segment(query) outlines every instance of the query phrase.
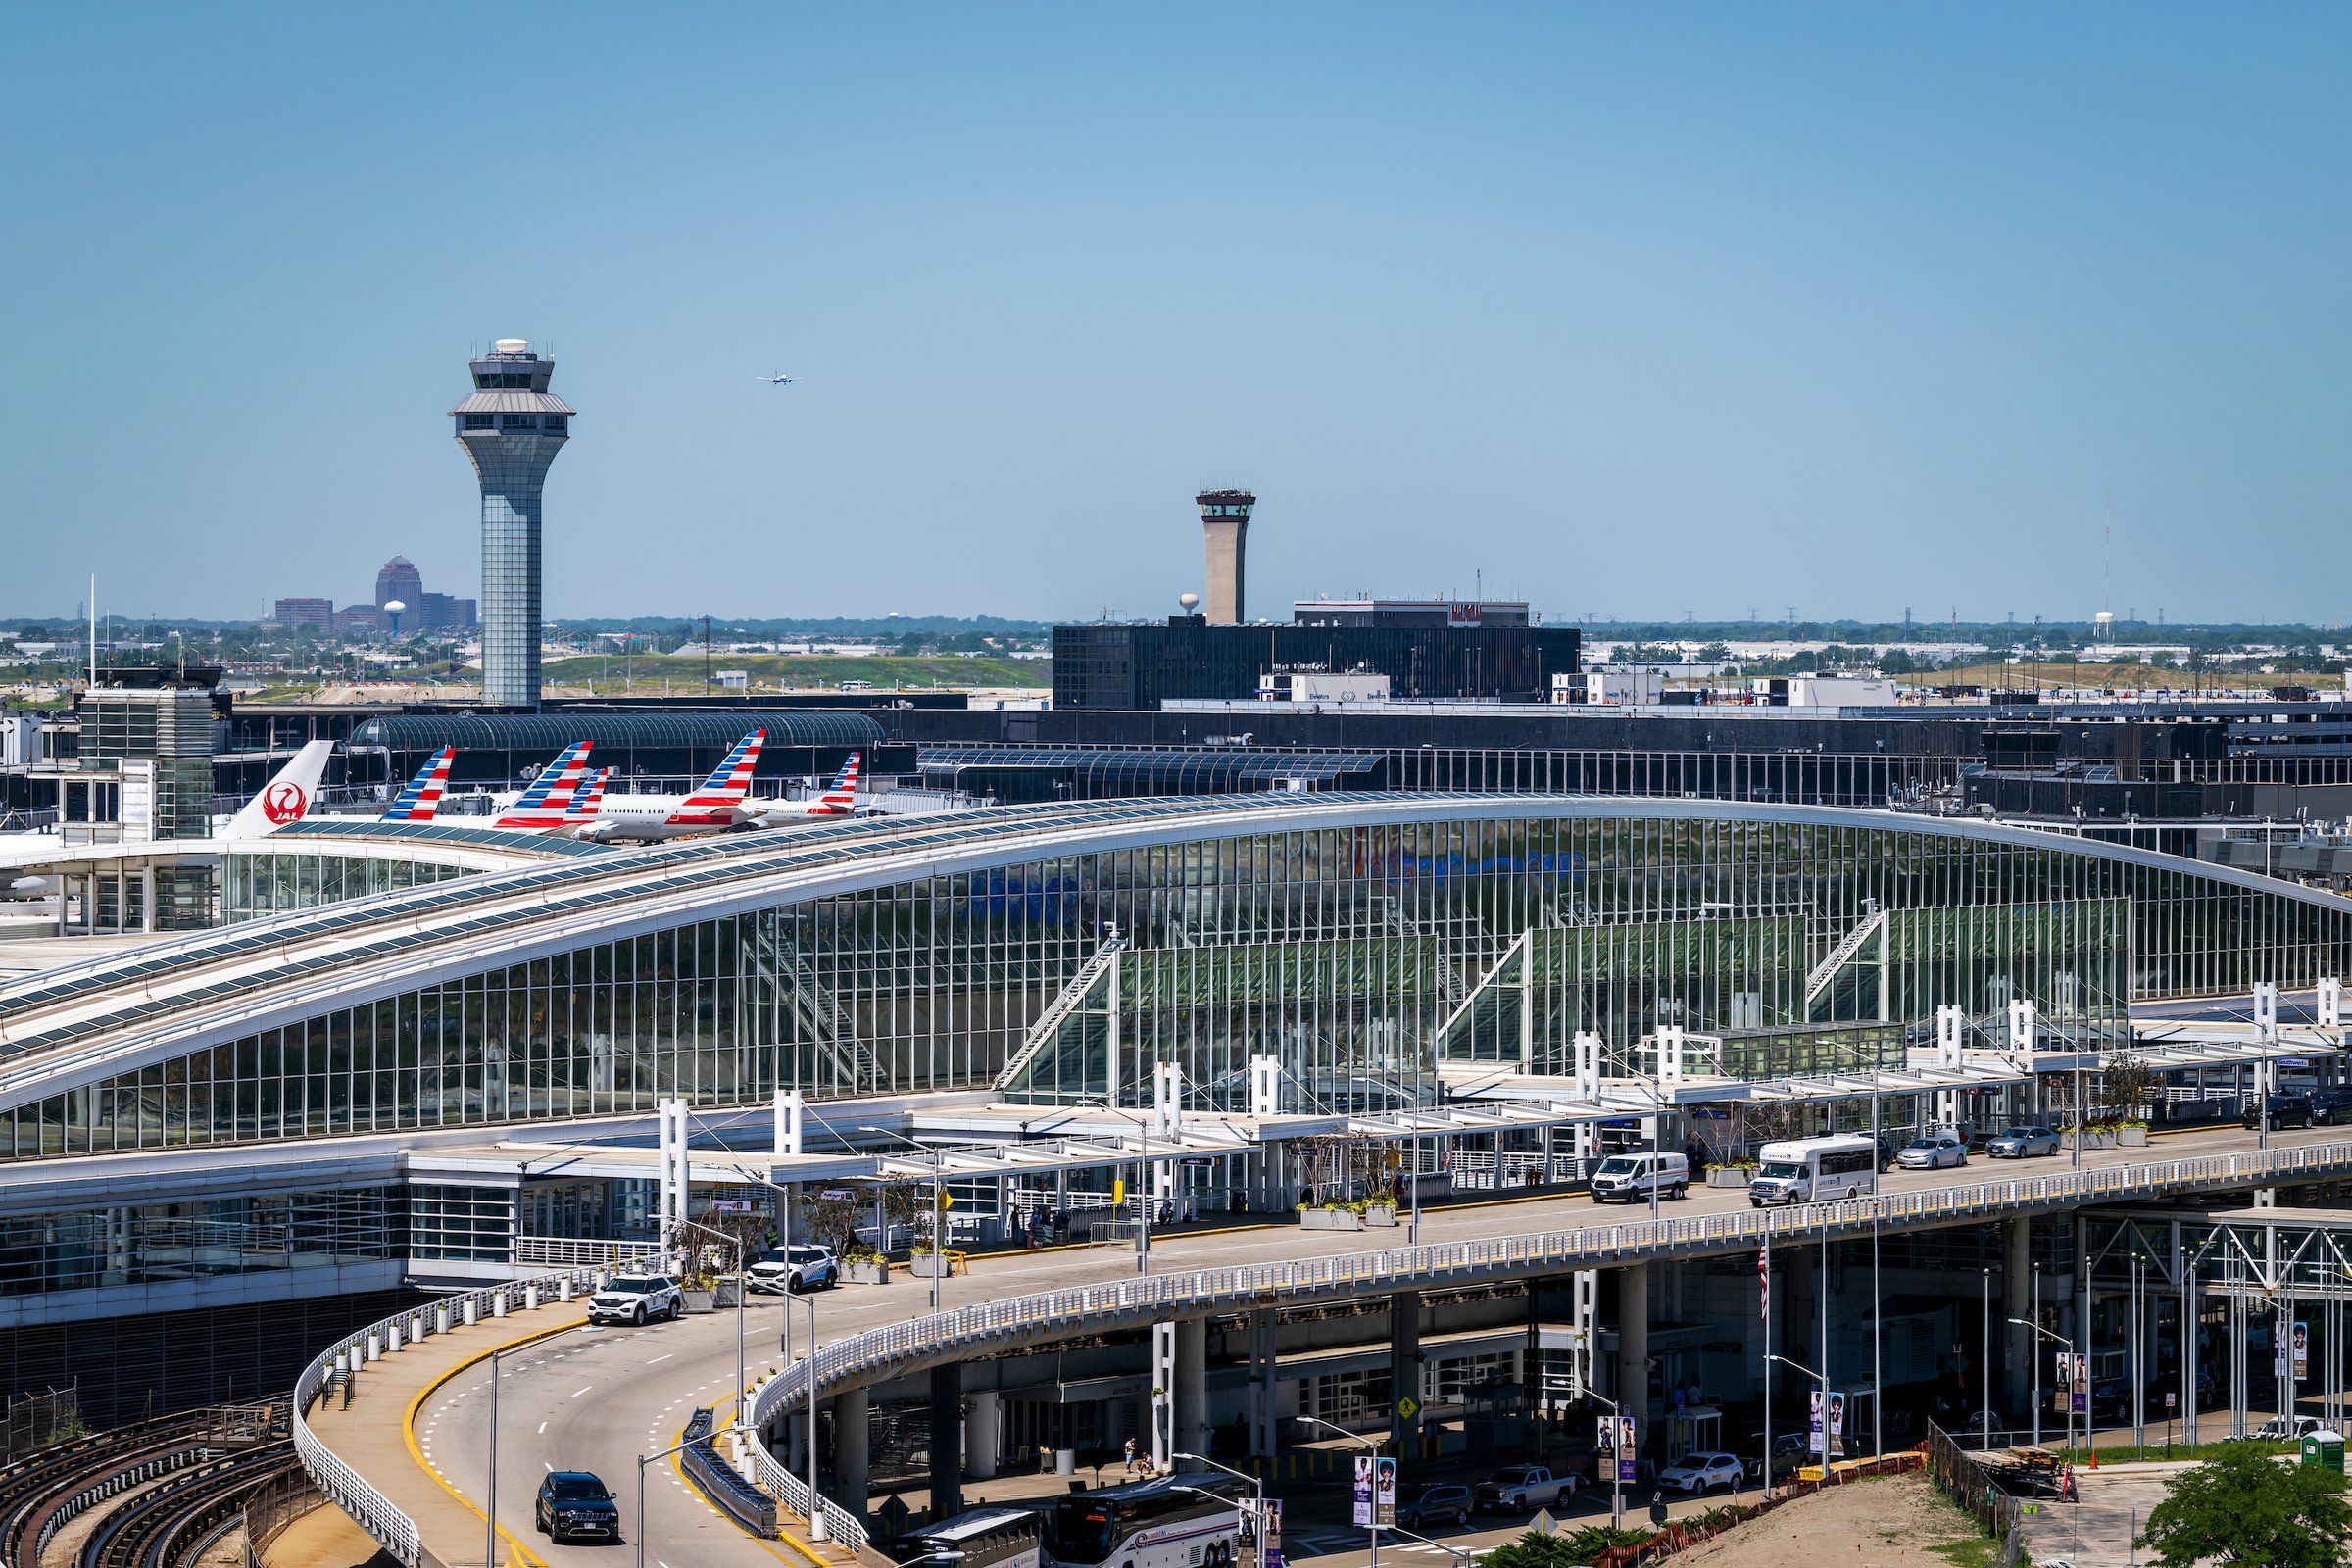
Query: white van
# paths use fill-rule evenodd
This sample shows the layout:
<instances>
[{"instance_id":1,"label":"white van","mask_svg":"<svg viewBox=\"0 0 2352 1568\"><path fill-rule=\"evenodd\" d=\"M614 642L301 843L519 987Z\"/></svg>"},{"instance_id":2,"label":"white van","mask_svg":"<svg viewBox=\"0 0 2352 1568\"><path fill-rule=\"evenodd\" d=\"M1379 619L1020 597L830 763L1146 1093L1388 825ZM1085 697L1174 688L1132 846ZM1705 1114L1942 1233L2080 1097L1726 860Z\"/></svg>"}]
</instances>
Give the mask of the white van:
<instances>
[{"instance_id":1,"label":"white van","mask_svg":"<svg viewBox=\"0 0 2352 1568\"><path fill-rule=\"evenodd\" d=\"M1680 1198L1686 1195L1690 1181L1688 1160L1681 1152L1639 1152L1617 1153L1604 1158L1594 1170L1589 1184L1595 1202L1618 1200L1630 1202L1645 1200L1653 1188L1663 1197Z\"/></svg>"},{"instance_id":2,"label":"white van","mask_svg":"<svg viewBox=\"0 0 2352 1568\"><path fill-rule=\"evenodd\" d=\"M1868 1134L1850 1134L1764 1144L1758 1152L1758 1169L1747 1190L1752 1206L1801 1203L1875 1194L1878 1174L1878 1145Z\"/></svg>"}]
</instances>

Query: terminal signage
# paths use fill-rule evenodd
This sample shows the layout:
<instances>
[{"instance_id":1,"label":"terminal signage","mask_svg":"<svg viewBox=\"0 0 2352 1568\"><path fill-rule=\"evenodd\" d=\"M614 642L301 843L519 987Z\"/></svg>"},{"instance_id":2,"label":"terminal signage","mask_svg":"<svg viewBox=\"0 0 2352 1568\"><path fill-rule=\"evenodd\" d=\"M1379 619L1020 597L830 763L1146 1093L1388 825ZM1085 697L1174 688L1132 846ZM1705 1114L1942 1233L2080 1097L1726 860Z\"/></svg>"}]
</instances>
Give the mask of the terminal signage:
<instances>
[{"instance_id":1,"label":"terminal signage","mask_svg":"<svg viewBox=\"0 0 2352 1568\"><path fill-rule=\"evenodd\" d=\"M1351 1522L1355 1527L1368 1529L1373 1527L1375 1480L1373 1458L1367 1454L1360 1454L1354 1457L1353 1484L1351 1501Z\"/></svg>"}]
</instances>

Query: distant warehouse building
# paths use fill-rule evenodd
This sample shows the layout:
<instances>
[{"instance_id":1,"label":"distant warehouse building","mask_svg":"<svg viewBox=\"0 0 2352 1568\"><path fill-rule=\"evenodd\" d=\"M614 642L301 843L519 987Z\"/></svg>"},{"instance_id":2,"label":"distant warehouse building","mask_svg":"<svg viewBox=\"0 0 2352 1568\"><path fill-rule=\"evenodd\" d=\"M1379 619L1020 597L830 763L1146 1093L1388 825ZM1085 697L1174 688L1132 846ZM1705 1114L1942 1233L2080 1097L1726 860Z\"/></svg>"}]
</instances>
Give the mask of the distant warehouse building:
<instances>
[{"instance_id":1,"label":"distant warehouse building","mask_svg":"<svg viewBox=\"0 0 2352 1568\"><path fill-rule=\"evenodd\" d=\"M1059 625L1052 632L1054 702L1056 709L1152 710L1171 700L1249 700L1297 673L1384 676L1395 700L1547 702L1553 677L1579 670L1580 631L1537 626L1525 603L1359 600L1298 602L1291 623L1216 624L1201 614L1179 614L1160 622Z\"/></svg>"}]
</instances>

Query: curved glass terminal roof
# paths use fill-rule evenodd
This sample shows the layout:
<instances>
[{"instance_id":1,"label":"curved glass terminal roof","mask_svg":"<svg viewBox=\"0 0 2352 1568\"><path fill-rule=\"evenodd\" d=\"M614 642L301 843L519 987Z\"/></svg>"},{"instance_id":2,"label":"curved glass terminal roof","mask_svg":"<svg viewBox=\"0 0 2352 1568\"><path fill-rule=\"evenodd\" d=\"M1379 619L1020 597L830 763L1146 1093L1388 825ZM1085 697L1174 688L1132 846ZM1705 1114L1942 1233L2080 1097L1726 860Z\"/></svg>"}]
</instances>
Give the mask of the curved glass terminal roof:
<instances>
[{"instance_id":1,"label":"curved glass terminal roof","mask_svg":"<svg viewBox=\"0 0 2352 1568\"><path fill-rule=\"evenodd\" d=\"M2153 868L2340 913L2352 911L2352 901L2228 868L2138 850L1975 821L1830 808L1608 797L1333 792L1043 804L918 818L872 818L565 857L564 861L411 888L330 906L264 917L228 930L195 934L0 985L0 1060L119 1032L170 1013L377 958L494 935L516 948L659 899L684 920L706 890L710 908L746 897L815 898L891 870L867 870L870 862L911 863L918 872L951 862L969 866L1150 845L1214 840L1266 832L1524 818L1577 818L1793 823L1982 842ZM67 1004L84 1008L43 1030L37 1012ZM775 890L773 878L798 872L823 873ZM271 954L281 960L260 973L252 960ZM218 965L224 973L208 986L203 971ZM770 886L756 891L733 886L756 880ZM466 964L495 961L472 950Z\"/></svg>"},{"instance_id":2,"label":"curved glass terminal roof","mask_svg":"<svg viewBox=\"0 0 2352 1568\"><path fill-rule=\"evenodd\" d=\"M887 739L878 723L864 712L816 710L760 710L742 709L662 712L569 710L553 713L514 714L387 715L369 719L354 731L349 744L353 749L413 753L454 744L462 751L554 751L576 740L589 740L599 749L726 747L753 730L765 728L771 747L870 747Z\"/></svg>"},{"instance_id":3,"label":"curved glass terminal roof","mask_svg":"<svg viewBox=\"0 0 2352 1568\"><path fill-rule=\"evenodd\" d=\"M519 859L544 859L607 854L613 846L548 835L466 825L462 822L387 822L373 819L325 817L300 820L283 826L262 840L234 846L232 852L264 854L279 849L328 850L330 846L306 841L328 839L339 841L368 840L447 845L511 853Z\"/></svg>"}]
</instances>

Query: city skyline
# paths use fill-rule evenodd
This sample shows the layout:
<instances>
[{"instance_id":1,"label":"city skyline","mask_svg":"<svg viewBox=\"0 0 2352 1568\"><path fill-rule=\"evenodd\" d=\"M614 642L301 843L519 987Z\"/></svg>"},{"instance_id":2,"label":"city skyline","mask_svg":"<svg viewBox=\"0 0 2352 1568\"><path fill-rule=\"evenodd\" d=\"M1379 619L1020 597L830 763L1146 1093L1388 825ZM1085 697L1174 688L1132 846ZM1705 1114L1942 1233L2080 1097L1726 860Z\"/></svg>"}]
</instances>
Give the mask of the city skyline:
<instances>
[{"instance_id":1,"label":"city skyline","mask_svg":"<svg viewBox=\"0 0 2352 1568\"><path fill-rule=\"evenodd\" d=\"M457 583L477 578L478 504L437 422L458 352L511 334L552 348L597 435L551 477L546 613L571 619L692 605L724 615L993 612L1045 619L1164 614L1201 585L1195 491L1227 482L1255 488L1254 604L1355 591L1528 598L1555 614L1740 616L1749 599L1863 614L2085 619L2102 605L2180 622L2329 622L2340 615L2323 561L2342 527L2348 331L2332 298L2352 230L2323 190L2349 113L2327 83L2352 22L2320 7L2227 18L2188 9L1906 16L1836 7L1690 27L1669 17L1517 10L1200 10L1176 19L1035 9L878 20L699 6L657 32L620 9L466 22L467 49L447 47L456 11L269 13L124 6L43 14L18 26L4 160L19 212L0 420L18 518L7 613L57 613L92 569L129 613L241 618L409 551ZM530 157L530 181L452 179L445 127L463 121L476 147ZM119 367L103 422L53 391L98 360ZM298 384L331 363L331 432ZM526 61L530 92L486 92L504 59ZM120 107L95 124L70 111L99 95Z\"/></svg>"}]
</instances>

